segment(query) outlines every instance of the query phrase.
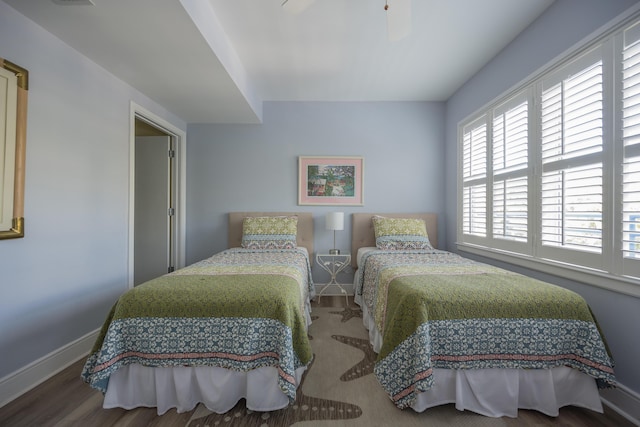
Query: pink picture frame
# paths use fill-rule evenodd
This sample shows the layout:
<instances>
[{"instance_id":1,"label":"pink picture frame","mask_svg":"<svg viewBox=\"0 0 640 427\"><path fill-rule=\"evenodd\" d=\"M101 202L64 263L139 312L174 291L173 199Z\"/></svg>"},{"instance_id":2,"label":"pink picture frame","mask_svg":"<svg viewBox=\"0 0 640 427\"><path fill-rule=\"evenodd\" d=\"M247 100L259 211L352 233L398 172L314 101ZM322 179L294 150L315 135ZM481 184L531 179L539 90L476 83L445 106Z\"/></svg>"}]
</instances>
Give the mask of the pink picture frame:
<instances>
[{"instance_id":1,"label":"pink picture frame","mask_svg":"<svg viewBox=\"0 0 640 427\"><path fill-rule=\"evenodd\" d=\"M347 157L331 156L299 156L298 205L362 206L364 203L363 192L364 158L352 156Z\"/></svg>"}]
</instances>

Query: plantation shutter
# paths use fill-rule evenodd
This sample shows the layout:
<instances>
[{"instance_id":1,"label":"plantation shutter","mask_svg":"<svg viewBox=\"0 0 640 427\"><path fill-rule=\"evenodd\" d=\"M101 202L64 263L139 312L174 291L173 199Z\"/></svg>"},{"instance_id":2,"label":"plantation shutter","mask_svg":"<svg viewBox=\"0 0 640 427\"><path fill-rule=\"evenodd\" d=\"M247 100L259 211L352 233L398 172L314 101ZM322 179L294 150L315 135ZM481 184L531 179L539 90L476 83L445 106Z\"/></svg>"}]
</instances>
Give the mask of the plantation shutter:
<instances>
[{"instance_id":1,"label":"plantation shutter","mask_svg":"<svg viewBox=\"0 0 640 427\"><path fill-rule=\"evenodd\" d=\"M529 114L528 100L524 92L494 110L492 126L493 184L493 200L492 221L494 238L526 242L528 238L528 155L529 140L528 136Z\"/></svg>"},{"instance_id":2,"label":"plantation shutter","mask_svg":"<svg viewBox=\"0 0 640 427\"><path fill-rule=\"evenodd\" d=\"M622 120L622 143L623 147L622 176L622 245L624 269L626 274L633 272L636 276L640 271L639 261L640 257L640 24L636 24L624 31L624 37L622 75L622 101L623 105Z\"/></svg>"},{"instance_id":3,"label":"plantation shutter","mask_svg":"<svg viewBox=\"0 0 640 427\"><path fill-rule=\"evenodd\" d=\"M463 136L463 154L462 177L463 182L462 211L463 222L462 227L463 234L486 237L487 229L486 219L487 211L487 127L486 121L482 120L473 124L469 130L465 129Z\"/></svg>"},{"instance_id":4,"label":"plantation shutter","mask_svg":"<svg viewBox=\"0 0 640 427\"><path fill-rule=\"evenodd\" d=\"M487 104L458 124L457 245L459 250L634 295L640 294L640 13L636 11L587 44L549 65L535 77Z\"/></svg>"},{"instance_id":5,"label":"plantation shutter","mask_svg":"<svg viewBox=\"0 0 640 427\"><path fill-rule=\"evenodd\" d=\"M541 192L541 246L549 248L559 248L587 253L602 253L603 166L603 67L600 50L595 50L572 62L543 82L541 101L541 143L542 165ZM583 255L580 263L586 260Z\"/></svg>"}]
</instances>

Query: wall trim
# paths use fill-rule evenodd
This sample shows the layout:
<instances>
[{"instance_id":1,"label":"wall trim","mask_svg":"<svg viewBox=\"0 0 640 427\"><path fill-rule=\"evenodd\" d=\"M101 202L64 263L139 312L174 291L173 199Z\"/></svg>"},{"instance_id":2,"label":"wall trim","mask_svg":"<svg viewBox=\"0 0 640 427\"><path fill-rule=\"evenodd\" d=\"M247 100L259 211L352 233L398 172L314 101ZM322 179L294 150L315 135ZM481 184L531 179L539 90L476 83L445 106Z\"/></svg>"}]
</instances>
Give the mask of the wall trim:
<instances>
[{"instance_id":1,"label":"wall trim","mask_svg":"<svg viewBox=\"0 0 640 427\"><path fill-rule=\"evenodd\" d=\"M0 379L0 408L34 388L79 360L88 355L99 334L100 328L95 330L48 354L18 370Z\"/></svg>"},{"instance_id":2,"label":"wall trim","mask_svg":"<svg viewBox=\"0 0 640 427\"><path fill-rule=\"evenodd\" d=\"M488 259L488 263L492 260L503 262L543 273L568 279L584 284L640 299L640 288L638 279L622 276L618 276L598 270L542 258L538 258L528 255L466 243L455 242L459 251L481 256Z\"/></svg>"},{"instance_id":3,"label":"wall trim","mask_svg":"<svg viewBox=\"0 0 640 427\"><path fill-rule=\"evenodd\" d=\"M616 387L617 388L600 390L601 399L604 404L620 415L634 424L640 427L640 395L627 387L618 383Z\"/></svg>"}]
</instances>

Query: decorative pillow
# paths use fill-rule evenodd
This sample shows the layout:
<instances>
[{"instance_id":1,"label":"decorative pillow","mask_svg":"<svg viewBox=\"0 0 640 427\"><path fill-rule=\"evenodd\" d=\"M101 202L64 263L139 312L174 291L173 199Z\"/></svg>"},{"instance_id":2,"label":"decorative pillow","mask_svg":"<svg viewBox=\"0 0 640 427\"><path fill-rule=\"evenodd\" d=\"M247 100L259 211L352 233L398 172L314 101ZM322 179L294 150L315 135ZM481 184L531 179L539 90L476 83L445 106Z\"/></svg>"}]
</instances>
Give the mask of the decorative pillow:
<instances>
[{"instance_id":1,"label":"decorative pillow","mask_svg":"<svg viewBox=\"0 0 640 427\"><path fill-rule=\"evenodd\" d=\"M427 233L425 221L421 219L399 218L389 218L376 215L372 217L376 241L376 245L377 249L392 250L421 249L432 249Z\"/></svg>"},{"instance_id":2,"label":"decorative pillow","mask_svg":"<svg viewBox=\"0 0 640 427\"><path fill-rule=\"evenodd\" d=\"M297 231L297 216L275 216L271 217L245 217L243 220L243 233L241 245L243 248L254 249L292 249L297 247L296 239Z\"/></svg>"}]
</instances>

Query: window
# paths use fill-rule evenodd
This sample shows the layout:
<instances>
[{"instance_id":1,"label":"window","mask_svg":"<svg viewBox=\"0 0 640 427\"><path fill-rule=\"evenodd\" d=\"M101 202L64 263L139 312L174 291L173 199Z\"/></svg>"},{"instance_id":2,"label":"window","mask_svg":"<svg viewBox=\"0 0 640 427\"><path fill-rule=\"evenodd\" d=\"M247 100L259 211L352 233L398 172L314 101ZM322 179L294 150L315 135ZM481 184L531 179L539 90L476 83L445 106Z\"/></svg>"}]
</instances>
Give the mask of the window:
<instances>
[{"instance_id":1,"label":"window","mask_svg":"<svg viewBox=\"0 0 640 427\"><path fill-rule=\"evenodd\" d=\"M571 263L602 267L602 259L591 254L601 255L603 251L603 225L604 103L603 46L600 46L566 65L539 82L540 112L540 155L541 169L540 194L540 245L537 249L542 256Z\"/></svg>"},{"instance_id":2,"label":"window","mask_svg":"<svg viewBox=\"0 0 640 427\"><path fill-rule=\"evenodd\" d=\"M516 259L540 269L557 268L610 278L632 285L634 294L640 295L640 160L640 20L609 33L585 49L526 84L511 95L484 108L460 125L460 170L458 243L460 248L509 261Z\"/></svg>"},{"instance_id":3,"label":"window","mask_svg":"<svg viewBox=\"0 0 640 427\"><path fill-rule=\"evenodd\" d=\"M529 234L528 227L528 193L529 136L528 132L529 120L529 103L525 93L521 93L502 105L493 110L492 117L492 199L493 203L492 220L493 238L498 239L519 242L527 242Z\"/></svg>"},{"instance_id":4,"label":"window","mask_svg":"<svg viewBox=\"0 0 640 427\"><path fill-rule=\"evenodd\" d=\"M487 151L487 127L485 121L481 120L471 125L469 130L465 133L463 143L463 180L464 184L463 197L464 212L463 217L463 228L466 235L473 236L486 236L486 193Z\"/></svg>"},{"instance_id":5,"label":"window","mask_svg":"<svg viewBox=\"0 0 640 427\"><path fill-rule=\"evenodd\" d=\"M636 23L625 30L623 34L622 65L622 97L622 116L621 120L623 157L621 166L622 182L622 240L623 270L625 274L640 276L640 269L637 265L640 261L640 23Z\"/></svg>"}]
</instances>

